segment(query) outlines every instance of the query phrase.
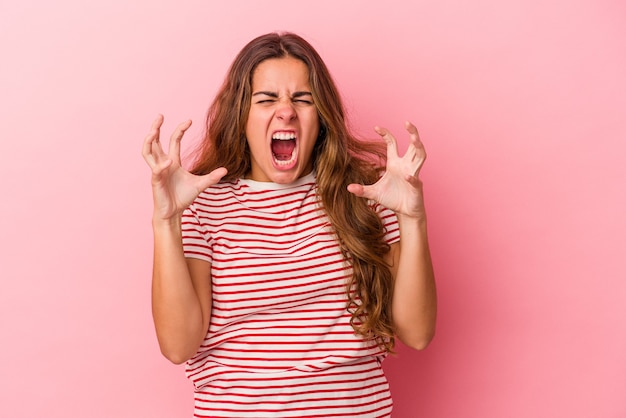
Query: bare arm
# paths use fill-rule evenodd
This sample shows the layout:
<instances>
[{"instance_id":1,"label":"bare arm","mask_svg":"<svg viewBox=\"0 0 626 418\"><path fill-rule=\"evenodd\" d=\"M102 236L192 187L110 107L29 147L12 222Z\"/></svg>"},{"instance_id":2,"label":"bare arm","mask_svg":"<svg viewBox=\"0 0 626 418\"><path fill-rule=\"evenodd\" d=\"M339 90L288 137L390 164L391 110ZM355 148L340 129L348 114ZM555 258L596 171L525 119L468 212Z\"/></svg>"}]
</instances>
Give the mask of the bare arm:
<instances>
[{"instance_id":1,"label":"bare arm","mask_svg":"<svg viewBox=\"0 0 626 418\"><path fill-rule=\"evenodd\" d=\"M184 258L181 236L180 222L165 223L153 220L154 238L154 257L152 287L152 313L160 349L164 356L174 363L179 364L189 359L196 353L208 330L211 310L211 289L210 264L202 260Z\"/></svg>"},{"instance_id":2,"label":"bare arm","mask_svg":"<svg viewBox=\"0 0 626 418\"><path fill-rule=\"evenodd\" d=\"M405 126L410 136L410 144L404 157L398 157L396 141L389 131L383 128L375 129L387 143L388 148L386 172L376 184L366 186L354 184L347 187L351 193L371 199L396 212L400 230L400 242L393 245L387 259L394 277L394 287L392 303L392 313L396 334L403 343L416 349L423 349L429 344L435 334L437 306L436 287L428 241L422 183L418 176L426 155L415 126L407 122Z\"/></svg>"},{"instance_id":3,"label":"bare arm","mask_svg":"<svg viewBox=\"0 0 626 418\"><path fill-rule=\"evenodd\" d=\"M435 331L437 307L437 300L434 274L427 237L426 224L412 219L403 219L399 215L401 241L393 245L388 257L393 259L394 288L392 306L392 313L396 334L400 340L408 346L419 350L425 348L433 338Z\"/></svg>"},{"instance_id":4,"label":"bare arm","mask_svg":"<svg viewBox=\"0 0 626 418\"><path fill-rule=\"evenodd\" d=\"M157 336L162 353L171 361L178 364L184 362L195 354L207 332L210 319L211 305L211 291L210 264L205 261L185 258L182 243L181 223L182 213L204 189L218 182L227 171L223 168L219 168L204 176L196 176L182 169L180 161L180 142L184 133L191 125L190 121L180 124L173 133L170 141L168 153L164 152L159 141L163 116L158 116L144 142L142 155L152 170L152 184L154 211L152 223L154 235L154 256L152 290L152 312Z\"/></svg>"}]
</instances>

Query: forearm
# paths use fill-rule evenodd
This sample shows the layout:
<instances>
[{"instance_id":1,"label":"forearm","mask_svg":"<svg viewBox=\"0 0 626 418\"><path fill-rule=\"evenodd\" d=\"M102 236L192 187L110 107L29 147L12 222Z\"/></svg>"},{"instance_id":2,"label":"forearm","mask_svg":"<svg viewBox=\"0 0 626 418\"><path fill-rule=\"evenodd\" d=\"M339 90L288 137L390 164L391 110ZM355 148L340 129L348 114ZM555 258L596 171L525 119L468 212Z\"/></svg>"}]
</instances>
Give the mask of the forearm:
<instances>
[{"instance_id":1,"label":"forearm","mask_svg":"<svg viewBox=\"0 0 626 418\"><path fill-rule=\"evenodd\" d=\"M182 244L180 218L173 221L153 221L154 239L154 257L152 291L152 311L157 336L162 353L170 360L175 363L182 363L195 354L205 335L208 324L204 324L202 307L192 281L190 272L184 256Z\"/></svg>"},{"instance_id":2,"label":"forearm","mask_svg":"<svg viewBox=\"0 0 626 418\"><path fill-rule=\"evenodd\" d=\"M392 314L397 336L402 342L411 347L418 349L425 348L434 336L437 310L437 301L435 281L428 241L426 223L425 219L420 219L399 215L398 218L400 230L400 253L398 258L392 305Z\"/></svg>"}]
</instances>

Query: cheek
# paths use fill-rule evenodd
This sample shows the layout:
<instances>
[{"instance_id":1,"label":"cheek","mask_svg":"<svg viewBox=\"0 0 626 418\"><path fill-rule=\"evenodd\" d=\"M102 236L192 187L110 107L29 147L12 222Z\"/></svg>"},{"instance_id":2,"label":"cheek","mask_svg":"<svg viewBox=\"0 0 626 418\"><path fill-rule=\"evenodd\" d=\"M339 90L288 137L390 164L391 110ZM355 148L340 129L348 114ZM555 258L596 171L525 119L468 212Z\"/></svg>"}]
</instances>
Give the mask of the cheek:
<instances>
[{"instance_id":1,"label":"cheek","mask_svg":"<svg viewBox=\"0 0 626 418\"><path fill-rule=\"evenodd\" d=\"M249 138L258 136L258 135L260 128L260 123L259 119L256 114L251 113L248 117L248 119L246 125L246 136Z\"/></svg>"},{"instance_id":2,"label":"cheek","mask_svg":"<svg viewBox=\"0 0 626 418\"><path fill-rule=\"evenodd\" d=\"M317 110L313 109L314 110L308 111L300 116L301 120L306 125L308 129L315 132L319 131L320 123L320 119Z\"/></svg>"},{"instance_id":3,"label":"cheek","mask_svg":"<svg viewBox=\"0 0 626 418\"><path fill-rule=\"evenodd\" d=\"M250 111L248 115L246 126L246 132L257 133L266 131L268 122L271 120L271 114L258 111Z\"/></svg>"}]
</instances>

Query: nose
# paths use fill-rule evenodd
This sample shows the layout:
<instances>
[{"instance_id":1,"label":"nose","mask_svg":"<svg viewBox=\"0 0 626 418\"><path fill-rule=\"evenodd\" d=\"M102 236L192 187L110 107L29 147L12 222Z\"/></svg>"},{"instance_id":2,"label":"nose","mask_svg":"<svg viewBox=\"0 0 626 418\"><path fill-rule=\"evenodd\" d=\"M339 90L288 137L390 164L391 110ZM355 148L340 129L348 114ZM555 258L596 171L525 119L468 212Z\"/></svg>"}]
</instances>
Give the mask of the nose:
<instances>
[{"instance_id":1,"label":"nose","mask_svg":"<svg viewBox=\"0 0 626 418\"><path fill-rule=\"evenodd\" d=\"M285 121L290 121L296 118L297 115L293 105L290 100L280 100L277 106L276 115L280 120Z\"/></svg>"}]
</instances>

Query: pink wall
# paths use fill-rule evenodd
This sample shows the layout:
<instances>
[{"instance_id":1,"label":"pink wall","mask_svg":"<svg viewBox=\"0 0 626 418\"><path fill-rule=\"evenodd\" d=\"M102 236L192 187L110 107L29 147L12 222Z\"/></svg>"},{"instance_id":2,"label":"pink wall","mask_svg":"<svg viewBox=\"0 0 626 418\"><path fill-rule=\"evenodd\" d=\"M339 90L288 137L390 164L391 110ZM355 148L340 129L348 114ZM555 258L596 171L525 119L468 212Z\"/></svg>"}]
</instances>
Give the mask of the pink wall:
<instances>
[{"instance_id":1,"label":"pink wall","mask_svg":"<svg viewBox=\"0 0 626 418\"><path fill-rule=\"evenodd\" d=\"M141 142L156 113L166 114L166 131L187 117L194 121L187 143L198 137L204 112L236 51L255 35L278 29L294 30L308 38L326 59L344 93L356 129L369 135L374 124L386 125L399 133L405 118L417 123L430 155L424 171L440 297L439 335L426 351L418 353L400 347L399 356L386 362L399 418L427 417L431 418L624 417L626 381L626 167L626 8L622 0L454 0L393 2L319 1L305 3L289 1L119 1L94 3L75 0L0 2L0 123L2 135L0 243L0 417L179 417L191 415L191 388L180 367L170 365L159 354L152 327L149 303L151 249L149 172L140 155Z\"/></svg>"}]
</instances>

